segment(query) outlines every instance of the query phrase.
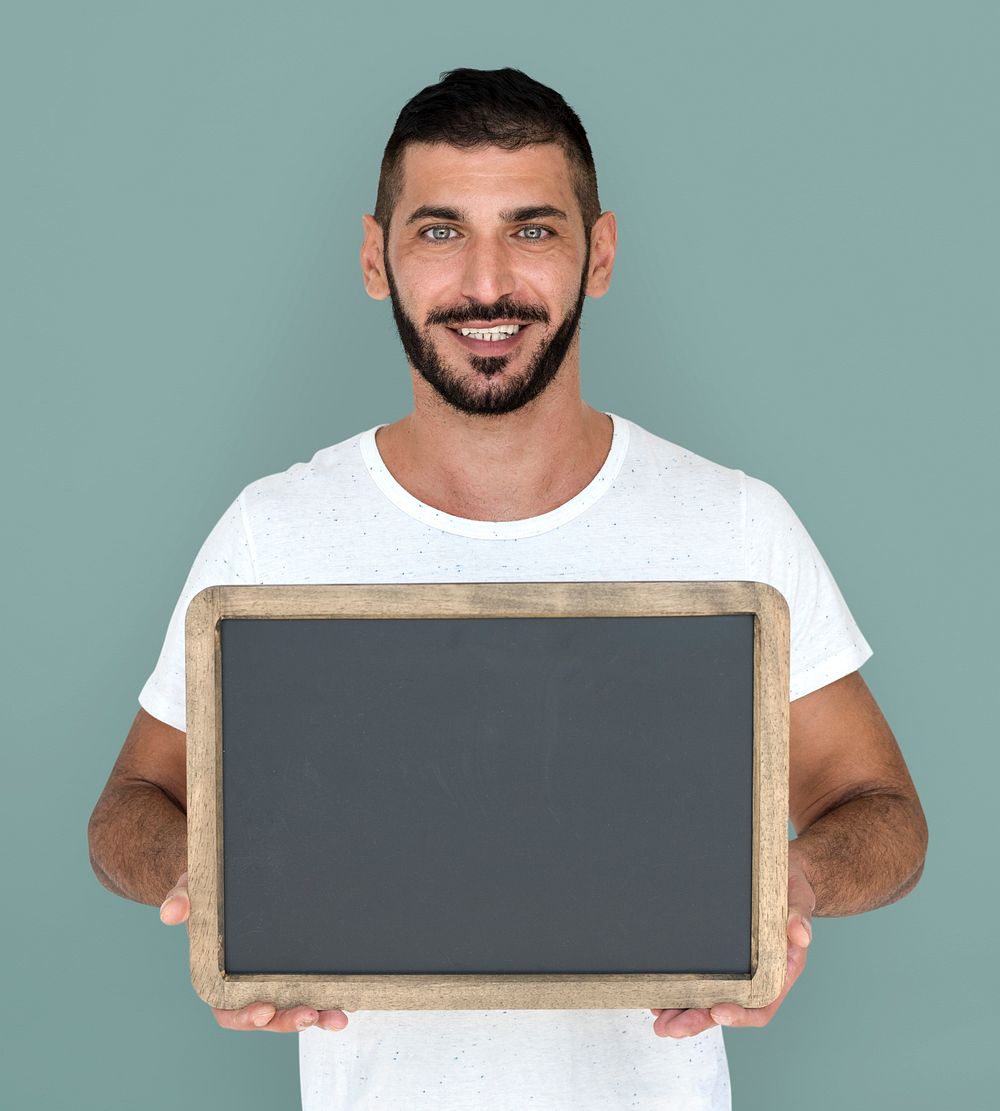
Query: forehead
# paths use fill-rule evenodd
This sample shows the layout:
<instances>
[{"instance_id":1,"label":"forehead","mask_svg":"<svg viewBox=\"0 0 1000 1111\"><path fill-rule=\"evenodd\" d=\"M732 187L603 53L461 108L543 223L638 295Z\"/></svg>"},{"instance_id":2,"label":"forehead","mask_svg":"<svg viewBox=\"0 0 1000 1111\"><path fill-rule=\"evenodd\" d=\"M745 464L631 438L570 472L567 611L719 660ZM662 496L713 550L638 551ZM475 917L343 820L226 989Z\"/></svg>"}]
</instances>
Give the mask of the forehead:
<instances>
[{"instance_id":1,"label":"forehead","mask_svg":"<svg viewBox=\"0 0 1000 1111\"><path fill-rule=\"evenodd\" d=\"M567 211L580 211L573 189L570 163L562 147L555 143L535 144L514 151L494 146L459 148L445 144L419 144L410 144L403 152L402 187L396 210L404 214L421 205L461 204L464 209L497 210L531 204L553 204Z\"/></svg>"}]
</instances>

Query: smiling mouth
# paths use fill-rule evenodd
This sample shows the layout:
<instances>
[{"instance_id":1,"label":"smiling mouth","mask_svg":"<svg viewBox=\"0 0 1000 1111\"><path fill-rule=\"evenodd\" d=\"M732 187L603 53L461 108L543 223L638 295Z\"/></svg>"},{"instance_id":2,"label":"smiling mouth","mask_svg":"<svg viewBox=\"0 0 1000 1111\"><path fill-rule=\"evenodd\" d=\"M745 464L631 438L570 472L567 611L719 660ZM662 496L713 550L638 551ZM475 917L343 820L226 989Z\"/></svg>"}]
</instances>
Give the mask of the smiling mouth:
<instances>
[{"instance_id":1,"label":"smiling mouth","mask_svg":"<svg viewBox=\"0 0 1000 1111\"><path fill-rule=\"evenodd\" d=\"M523 325L517 324L502 324L488 327L456 327L452 329L458 332L463 336L490 342L500 342L518 333Z\"/></svg>"},{"instance_id":2,"label":"smiling mouth","mask_svg":"<svg viewBox=\"0 0 1000 1111\"><path fill-rule=\"evenodd\" d=\"M519 337L530 324L505 323L485 326L472 326L468 325L448 326L449 330L466 350L479 354L501 355L513 350L520 341Z\"/></svg>"}]
</instances>

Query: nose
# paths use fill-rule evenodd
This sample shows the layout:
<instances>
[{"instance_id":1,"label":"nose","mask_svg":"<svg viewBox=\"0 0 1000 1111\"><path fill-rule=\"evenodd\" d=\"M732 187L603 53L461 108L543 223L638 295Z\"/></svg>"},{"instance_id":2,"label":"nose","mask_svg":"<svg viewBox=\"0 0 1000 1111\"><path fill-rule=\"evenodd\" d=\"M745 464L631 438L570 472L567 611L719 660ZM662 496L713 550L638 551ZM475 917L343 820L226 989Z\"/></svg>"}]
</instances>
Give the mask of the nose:
<instances>
[{"instance_id":1,"label":"nose","mask_svg":"<svg viewBox=\"0 0 1000 1111\"><path fill-rule=\"evenodd\" d=\"M461 292L467 298L488 305L514 292L514 276L508 249L502 240L491 236L472 236L463 251L463 266Z\"/></svg>"}]
</instances>

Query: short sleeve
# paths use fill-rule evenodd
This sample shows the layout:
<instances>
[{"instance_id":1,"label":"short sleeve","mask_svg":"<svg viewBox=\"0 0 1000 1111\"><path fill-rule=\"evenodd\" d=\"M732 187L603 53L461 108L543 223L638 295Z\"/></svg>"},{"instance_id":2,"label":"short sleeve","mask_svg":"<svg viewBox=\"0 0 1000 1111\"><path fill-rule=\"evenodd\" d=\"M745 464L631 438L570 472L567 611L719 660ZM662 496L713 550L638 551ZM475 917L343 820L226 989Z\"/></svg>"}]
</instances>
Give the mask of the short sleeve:
<instances>
[{"instance_id":1,"label":"short sleeve","mask_svg":"<svg viewBox=\"0 0 1000 1111\"><path fill-rule=\"evenodd\" d=\"M795 513L776 489L759 480L747 477L748 579L770 584L781 592L789 605L791 630L790 699L795 700L858 669L872 654L823 558Z\"/></svg>"},{"instance_id":2,"label":"short sleeve","mask_svg":"<svg viewBox=\"0 0 1000 1111\"><path fill-rule=\"evenodd\" d=\"M253 584L256 580L251 542L245 524L241 494L229 507L206 538L194 561L170 619L157 664L139 694L139 704L152 716L182 731L186 731L185 645L185 617L189 602L203 588L213 585Z\"/></svg>"}]
</instances>

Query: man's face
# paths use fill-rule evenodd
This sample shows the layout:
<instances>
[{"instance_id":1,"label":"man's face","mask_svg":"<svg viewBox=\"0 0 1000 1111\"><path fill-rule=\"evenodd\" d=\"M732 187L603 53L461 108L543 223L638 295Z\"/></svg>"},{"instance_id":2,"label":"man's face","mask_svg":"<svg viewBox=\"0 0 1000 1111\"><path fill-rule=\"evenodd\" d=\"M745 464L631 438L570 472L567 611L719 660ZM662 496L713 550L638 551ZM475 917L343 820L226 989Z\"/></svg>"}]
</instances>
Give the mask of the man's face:
<instances>
[{"instance_id":1,"label":"man's face","mask_svg":"<svg viewBox=\"0 0 1000 1111\"><path fill-rule=\"evenodd\" d=\"M535 145L515 152L493 147L467 151L441 144L416 144L405 150L402 192L393 213L383 259L394 317L408 361L449 405L468 414L501 414L515 411L539 395L554 380L575 340L586 290L589 249L565 154L556 144Z\"/></svg>"}]
</instances>

